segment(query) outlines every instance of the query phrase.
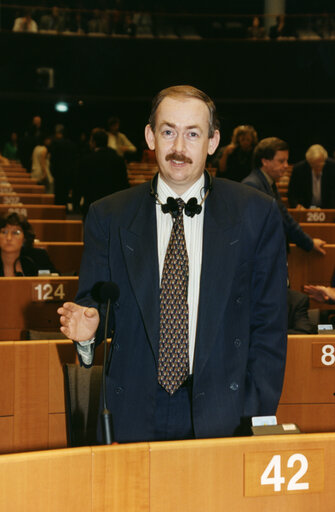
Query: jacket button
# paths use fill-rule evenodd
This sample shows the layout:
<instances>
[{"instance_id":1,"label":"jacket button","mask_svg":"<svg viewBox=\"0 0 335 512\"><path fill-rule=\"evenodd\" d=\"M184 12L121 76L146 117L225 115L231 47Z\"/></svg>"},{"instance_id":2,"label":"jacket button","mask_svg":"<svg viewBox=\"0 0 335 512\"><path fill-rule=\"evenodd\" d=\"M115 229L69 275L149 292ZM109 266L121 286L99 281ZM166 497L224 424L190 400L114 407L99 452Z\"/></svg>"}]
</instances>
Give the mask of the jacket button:
<instances>
[{"instance_id":1,"label":"jacket button","mask_svg":"<svg viewBox=\"0 0 335 512\"><path fill-rule=\"evenodd\" d=\"M237 305L238 303L239 305L242 304L242 297L237 297L235 301Z\"/></svg>"},{"instance_id":2,"label":"jacket button","mask_svg":"<svg viewBox=\"0 0 335 512\"><path fill-rule=\"evenodd\" d=\"M235 391L237 391L239 387L239 386L236 382L232 382L229 387L230 387L230 390Z\"/></svg>"},{"instance_id":3,"label":"jacket button","mask_svg":"<svg viewBox=\"0 0 335 512\"><path fill-rule=\"evenodd\" d=\"M114 350L118 351L119 349L119 344L117 343L115 343L114 348Z\"/></svg>"},{"instance_id":4,"label":"jacket button","mask_svg":"<svg viewBox=\"0 0 335 512\"><path fill-rule=\"evenodd\" d=\"M241 341L239 338L237 338L234 340L234 344L236 348L239 348L240 347L242 342Z\"/></svg>"},{"instance_id":5,"label":"jacket button","mask_svg":"<svg viewBox=\"0 0 335 512\"><path fill-rule=\"evenodd\" d=\"M117 395L122 393L123 392L123 388L121 387L116 387L115 390L115 392Z\"/></svg>"}]
</instances>

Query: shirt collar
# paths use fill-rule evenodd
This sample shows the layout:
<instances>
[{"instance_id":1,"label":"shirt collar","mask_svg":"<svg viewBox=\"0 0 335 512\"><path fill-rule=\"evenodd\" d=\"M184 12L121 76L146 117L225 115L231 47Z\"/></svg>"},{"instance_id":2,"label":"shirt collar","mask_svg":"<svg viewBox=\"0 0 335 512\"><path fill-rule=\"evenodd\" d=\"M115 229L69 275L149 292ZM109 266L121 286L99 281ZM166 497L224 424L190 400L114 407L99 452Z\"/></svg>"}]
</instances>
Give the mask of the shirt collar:
<instances>
[{"instance_id":1,"label":"shirt collar","mask_svg":"<svg viewBox=\"0 0 335 512\"><path fill-rule=\"evenodd\" d=\"M203 173L200 178L181 196L178 196L178 194L170 188L168 184L162 179L158 173L157 186L157 194L161 203L166 203L167 198L170 197L176 198L181 197L185 203L192 197L196 197L199 204L204 196L204 194L205 177Z\"/></svg>"},{"instance_id":2,"label":"shirt collar","mask_svg":"<svg viewBox=\"0 0 335 512\"><path fill-rule=\"evenodd\" d=\"M261 169L260 170L266 179L270 186L271 188L272 186L275 182L266 172Z\"/></svg>"}]
</instances>

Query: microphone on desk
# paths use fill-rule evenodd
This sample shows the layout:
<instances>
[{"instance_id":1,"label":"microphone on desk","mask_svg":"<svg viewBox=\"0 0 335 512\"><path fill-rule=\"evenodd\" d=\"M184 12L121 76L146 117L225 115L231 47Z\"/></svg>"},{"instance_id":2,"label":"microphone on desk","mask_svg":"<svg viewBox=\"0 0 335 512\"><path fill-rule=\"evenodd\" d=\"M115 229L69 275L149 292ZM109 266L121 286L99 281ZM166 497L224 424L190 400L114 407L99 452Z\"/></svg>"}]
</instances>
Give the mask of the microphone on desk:
<instances>
[{"instance_id":1,"label":"microphone on desk","mask_svg":"<svg viewBox=\"0 0 335 512\"><path fill-rule=\"evenodd\" d=\"M118 287L114 282L110 281L111 282L99 282L95 284L92 290L92 297L101 304L106 302L107 306L104 329L104 353L103 360L102 383L103 409L101 416L103 429L104 441L105 444L112 444L114 435L113 432L113 422L112 415L107 407L106 388L106 377L107 355L107 335L109 318L110 306L116 302L120 295L120 291Z\"/></svg>"}]
</instances>

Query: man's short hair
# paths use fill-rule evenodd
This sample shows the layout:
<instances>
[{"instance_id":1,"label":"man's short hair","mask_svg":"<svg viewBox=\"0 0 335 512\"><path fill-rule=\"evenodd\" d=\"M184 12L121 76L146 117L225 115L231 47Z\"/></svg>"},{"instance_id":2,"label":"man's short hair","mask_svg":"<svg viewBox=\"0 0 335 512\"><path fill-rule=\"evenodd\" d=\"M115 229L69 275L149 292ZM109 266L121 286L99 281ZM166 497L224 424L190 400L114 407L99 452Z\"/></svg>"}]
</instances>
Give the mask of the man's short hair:
<instances>
[{"instance_id":1,"label":"man's short hair","mask_svg":"<svg viewBox=\"0 0 335 512\"><path fill-rule=\"evenodd\" d=\"M190 85L180 85L178 86L173 86L162 90L153 98L151 112L149 118L149 123L153 132L155 131L155 120L157 108L166 97L185 98L192 98L201 100L207 105L209 112L209 129L208 138L213 138L215 130L219 129L219 121L217 116L215 104L207 94L200 90Z\"/></svg>"},{"instance_id":2,"label":"man's short hair","mask_svg":"<svg viewBox=\"0 0 335 512\"><path fill-rule=\"evenodd\" d=\"M106 131L104 129L100 128L94 128L91 133L91 140L96 144L94 145L98 148L102 148L107 147L108 141L108 135Z\"/></svg>"},{"instance_id":3,"label":"man's short hair","mask_svg":"<svg viewBox=\"0 0 335 512\"><path fill-rule=\"evenodd\" d=\"M289 149L288 144L284 141L276 137L267 137L269 138L262 139L257 145L254 150L253 157L254 166L258 168L262 167L262 159L272 160L277 152L278 151L285 151Z\"/></svg>"},{"instance_id":4,"label":"man's short hair","mask_svg":"<svg viewBox=\"0 0 335 512\"><path fill-rule=\"evenodd\" d=\"M321 157L325 160L328 158L328 154L325 148L322 146L318 144L313 144L315 145L310 146L306 152L305 157L308 162L313 161L318 158Z\"/></svg>"}]
</instances>

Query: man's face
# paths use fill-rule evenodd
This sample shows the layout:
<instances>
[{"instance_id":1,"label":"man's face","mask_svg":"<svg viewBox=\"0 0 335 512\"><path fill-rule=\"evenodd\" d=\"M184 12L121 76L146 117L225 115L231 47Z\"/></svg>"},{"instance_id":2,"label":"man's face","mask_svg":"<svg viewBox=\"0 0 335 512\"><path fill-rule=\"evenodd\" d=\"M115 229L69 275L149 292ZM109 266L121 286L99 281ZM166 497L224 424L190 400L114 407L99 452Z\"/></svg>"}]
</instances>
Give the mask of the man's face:
<instances>
[{"instance_id":1,"label":"man's face","mask_svg":"<svg viewBox=\"0 0 335 512\"><path fill-rule=\"evenodd\" d=\"M325 160L323 156L318 157L313 159L310 159L309 162L308 162L311 167L313 171L317 176L321 174L324 166L325 164Z\"/></svg>"},{"instance_id":2,"label":"man's face","mask_svg":"<svg viewBox=\"0 0 335 512\"><path fill-rule=\"evenodd\" d=\"M239 136L238 141L239 145L243 151L248 151L252 148L252 144L253 140L251 134L246 133Z\"/></svg>"},{"instance_id":3,"label":"man's face","mask_svg":"<svg viewBox=\"0 0 335 512\"><path fill-rule=\"evenodd\" d=\"M270 160L262 158L262 170L266 172L274 181L278 181L284 174L288 167L288 160L289 154L287 150L281 150L276 152L274 158Z\"/></svg>"},{"instance_id":4,"label":"man's face","mask_svg":"<svg viewBox=\"0 0 335 512\"><path fill-rule=\"evenodd\" d=\"M119 129L119 122L117 122L109 126L109 129L110 133L114 134L115 136L118 133Z\"/></svg>"},{"instance_id":5,"label":"man's face","mask_svg":"<svg viewBox=\"0 0 335 512\"><path fill-rule=\"evenodd\" d=\"M213 154L218 146L220 137L219 131L215 130L213 138L208 138L209 122L209 111L207 105L201 100L194 98L176 98L167 96L158 106L155 119L155 133L148 124L145 129L145 136L149 148L155 151L161 177L177 194L182 195L191 185L197 181L204 171L207 154Z\"/></svg>"}]
</instances>

